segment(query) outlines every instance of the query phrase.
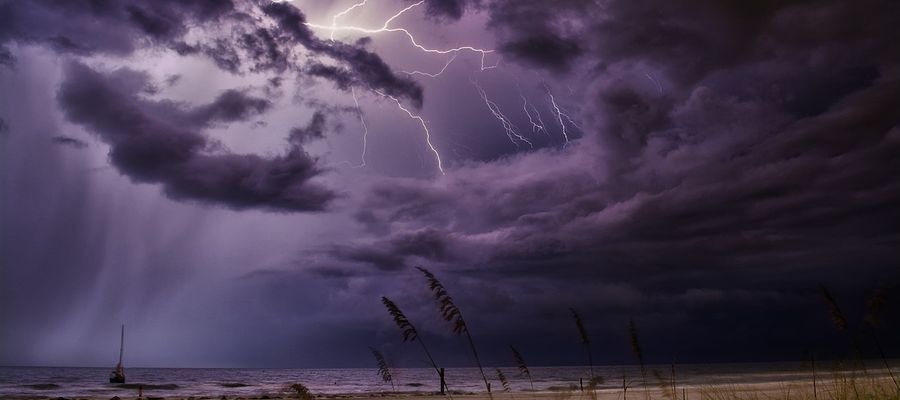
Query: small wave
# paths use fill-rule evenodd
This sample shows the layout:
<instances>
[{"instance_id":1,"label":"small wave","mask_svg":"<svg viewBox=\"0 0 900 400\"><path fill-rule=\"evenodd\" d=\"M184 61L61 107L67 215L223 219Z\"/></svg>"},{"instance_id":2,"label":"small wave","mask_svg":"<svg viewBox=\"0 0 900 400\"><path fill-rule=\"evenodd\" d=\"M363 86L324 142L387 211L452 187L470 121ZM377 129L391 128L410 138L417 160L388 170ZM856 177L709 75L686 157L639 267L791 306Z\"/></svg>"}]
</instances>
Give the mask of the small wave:
<instances>
[{"instance_id":1,"label":"small wave","mask_svg":"<svg viewBox=\"0 0 900 400\"><path fill-rule=\"evenodd\" d=\"M570 391L574 391L579 389L579 387L573 384L572 385L564 386L550 386L546 388L547 391L556 392Z\"/></svg>"},{"instance_id":2,"label":"small wave","mask_svg":"<svg viewBox=\"0 0 900 400\"><path fill-rule=\"evenodd\" d=\"M30 384L22 385L23 387L27 387L36 390L50 390L59 389L60 385L55 384L51 383L45 383L43 384Z\"/></svg>"},{"instance_id":3,"label":"small wave","mask_svg":"<svg viewBox=\"0 0 900 400\"><path fill-rule=\"evenodd\" d=\"M142 388L145 390L174 390L179 388L179 386L175 384L156 384L158 385L151 384L147 384L134 383L130 384L121 384L116 386L124 389L137 389Z\"/></svg>"}]
</instances>

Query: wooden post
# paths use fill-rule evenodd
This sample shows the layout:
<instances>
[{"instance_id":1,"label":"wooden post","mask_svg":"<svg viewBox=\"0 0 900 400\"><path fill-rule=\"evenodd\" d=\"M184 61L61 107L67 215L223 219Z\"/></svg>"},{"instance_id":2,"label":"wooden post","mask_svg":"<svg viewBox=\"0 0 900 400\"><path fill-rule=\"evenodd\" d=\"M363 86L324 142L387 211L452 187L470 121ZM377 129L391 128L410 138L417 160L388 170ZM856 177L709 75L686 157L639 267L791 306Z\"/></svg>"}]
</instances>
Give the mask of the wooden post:
<instances>
[{"instance_id":1,"label":"wooden post","mask_svg":"<svg viewBox=\"0 0 900 400\"><path fill-rule=\"evenodd\" d=\"M583 379L583 378L578 379L580 380L580 391L583 392L584 392Z\"/></svg>"},{"instance_id":2,"label":"wooden post","mask_svg":"<svg viewBox=\"0 0 900 400\"><path fill-rule=\"evenodd\" d=\"M444 368L440 368L439 372L440 380L440 394L443 395L445 394L445 389L446 385L445 380L445 372Z\"/></svg>"},{"instance_id":3,"label":"wooden post","mask_svg":"<svg viewBox=\"0 0 900 400\"><path fill-rule=\"evenodd\" d=\"M813 383L814 395L814 399L817 400L817 386L816 377L815 362L814 355L810 353L812 371Z\"/></svg>"},{"instance_id":4,"label":"wooden post","mask_svg":"<svg viewBox=\"0 0 900 400\"><path fill-rule=\"evenodd\" d=\"M675 373L675 367L674 360L671 366L672 382L672 394L674 399L677 400L677 391Z\"/></svg>"}]
</instances>

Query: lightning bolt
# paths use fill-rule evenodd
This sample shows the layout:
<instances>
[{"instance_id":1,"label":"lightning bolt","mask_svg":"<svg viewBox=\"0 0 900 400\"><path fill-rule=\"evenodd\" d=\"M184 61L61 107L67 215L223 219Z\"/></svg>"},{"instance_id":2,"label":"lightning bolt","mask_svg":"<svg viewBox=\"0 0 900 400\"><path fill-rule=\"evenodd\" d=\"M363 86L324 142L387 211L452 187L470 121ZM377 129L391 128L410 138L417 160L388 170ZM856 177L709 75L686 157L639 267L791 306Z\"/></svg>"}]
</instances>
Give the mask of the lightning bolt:
<instances>
[{"instance_id":1,"label":"lightning bolt","mask_svg":"<svg viewBox=\"0 0 900 400\"><path fill-rule=\"evenodd\" d=\"M561 109L560 115L566 119L571 125L580 130L584 130L583 129L575 120L573 120L566 110L560 107L560 111Z\"/></svg>"},{"instance_id":2,"label":"lightning bolt","mask_svg":"<svg viewBox=\"0 0 900 400\"><path fill-rule=\"evenodd\" d=\"M400 101L395 97L376 90L372 91L385 98L388 98L394 101L399 109L406 113L410 118L419 122L425 133L425 137L427 145L435 157L437 163L437 167L441 174L445 174L442 163L441 155L434 146L431 140L431 135L426 122L421 116L413 114L411 111L404 107Z\"/></svg>"},{"instance_id":3,"label":"lightning bolt","mask_svg":"<svg viewBox=\"0 0 900 400\"><path fill-rule=\"evenodd\" d=\"M657 89L659 94L663 94L663 89L661 85L653 76L646 72L643 74L655 85Z\"/></svg>"},{"instance_id":4,"label":"lightning bolt","mask_svg":"<svg viewBox=\"0 0 900 400\"><path fill-rule=\"evenodd\" d=\"M336 22L337 18L346 14L354 9L365 5L366 1L362 1L335 15L332 20L333 24L331 26L307 22L303 24L311 28L329 30L332 40L336 31L348 31L369 34L374 34L388 32L399 32L405 35L413 46L426 53L441 54L457 53L463 51L469 51L481 54L481 71L494 68L500 64L490 65L486 65L486 55L495 51L466 46L462 46L449 49L438 49L428 48L422 45L418 42L413 34L404 28L394 27L389 27L392 22L410 10L423 4L423 0L406 7L387 19L380 28L368 28L356 26L338 26Z\"/></svg>"},{"instance_id":5,"label":"lightning bolt","mask_svg":"<svg viewBox=\"0 0 900 400\"><path fill-rule=\"evenodd\" d=\"M358 115L363 128L362 143L362 149L360 161L361 161L359 165L354 167L359 168L366 166L367 139L368 133L368 129L357 97L354 89L351 86L351 94L355 103ZM365 4L365 0L361 3Z\"/></svg>"},{"instance_id":6,"label":"lightning bolt","mask_svg":"<svg viewBox=\"0 0 900 400\"><path fill-rule=\"evenodd\" d=\"M532 105L528 104L526 96L520 92L520 96L523 101L523 110L532 126L532 133L536 132L541 131L549 135L546 131L540 112ZM533 117L531 111L532 111L536 114ZM529 106L532 109L529 112Z\"/></svg>"},{"instance_id":7,"label":"lightning bolt","mask_svg":"<svg viewBox=\"0 0 900 400\"><path fill-rule=\"evenodd\" d=\"M438 73L429 73L416 70L414 71L401 71L409 75L420 75L435 78L439 76L444 73L451 63L455 60L459 53L458 52L453 54L453 55L441 69Z\"/></svg>"},{"instance_id":8,"label":"lightning bolt","mask_svg":"<svg viewBox=\"0 0 900 400\"><path fill-rule=\"evenodd\" d=\"M572 125L579 129L582 129L579 125L575 123L568 113L557 104L552 92L548 86L544 85L552 109L556 116L561 129L561 132L565 140L564 147L569 143L569 138L565 122L568 121Z\"/></svg>"},{"instance_id":9,"label":"lightning bolt","mask_svg":"<svg viewBox=\"0 0 900 400\"><path fill-rule=\"evenodd\" d=\"M368 0L362 0L356 3L332 16L331 25L326 25L307 22L303 24L310 28L328 31L330 40L334 41L336 32L342 31L355 32L370 35L381 33L400 33L406 36L412 46L425 53L431 54L452 55L441 69L435 73L416 71L404 72L410 75L420 75L434 78L444 73L462 51L466 51L480 54L480 71L497 68L500 63L499 59L494 65L488 65L486 59L488 55L496 51L478 48L471 46L462 46L446 49L429 48L422 45L410 31L404 28L390 26L394 21L413 9L422 5L425 1L421 0L400 10L385 20L380 28L369 28L351 25L338 25L338 20L349 13L367 4ZM371 90L382 97L392 100L402 112L421 125L425 135L425 141L436 159L438 171L444 174L441 155L435 147L431 139L431 133L425 120L419 115L415 114L408 109L395 97L376 90ZM479 91L492 113L501 120L511 141L518 147L515 139L522 141L533 147L530 141L518 134L512 124L500 111L498 106L487 98L486 94L479 87ZM363 135L363 148L360 166L364 166L366 153L368 131L355 91L350 89L364 130Z\"/></svg>"},{"instance_id":10,"label":"lightning bolt","mask_svg":"<svg viewBox=\"0 0 900 400\"><path fill-rule=\"evenodd\" d=\"M528 144L533 149L533 144L526 138L520 135L516 127L502 112L497 104L489 99L485 91L476 81L472 81L473 85L475 86L490 112L499 121L510 141L517 147L519 147L517 140Z\"/></svg>"},{"instance_id":11,"label":"lightning bolt","mask_svg":"<svg viewBox=\"0 0 900 400\"><path fill-rule=\"evenodd\" d=\"M335 41L334 35L337 27L337 20L341 17L352 11L357 8L364 6L368 0L362 0L361 2L357 3L346 9L336 14L332 18L332 22L330 36L330 40Z\"/></svg>"}]
</instances>

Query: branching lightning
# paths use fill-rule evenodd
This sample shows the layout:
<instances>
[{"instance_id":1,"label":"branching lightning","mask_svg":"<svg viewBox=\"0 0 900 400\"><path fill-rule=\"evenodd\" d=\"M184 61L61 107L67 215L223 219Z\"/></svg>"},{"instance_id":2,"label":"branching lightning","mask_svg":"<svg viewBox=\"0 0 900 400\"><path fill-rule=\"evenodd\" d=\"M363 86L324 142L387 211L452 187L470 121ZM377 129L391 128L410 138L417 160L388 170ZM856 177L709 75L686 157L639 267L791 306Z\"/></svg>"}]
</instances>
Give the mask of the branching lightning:
<instances>
[{"instance_id":1,"label":"branching lightning","mask_svg":"<svg viewBox=\"0 0 900 400\"><path fill-rule=\"evenodd\" d=\"M394 21L409 11L424 4L424 0L412 4L402 9L385 20L380 28L370 28L351 25L339 25L338 20L349 13L367 4L368 0L361 0L356 3L332 16L331 25L326 25L306 22L306 26L311 28L329 31L329 38L334 42L336 32L343 31L360 33L368 35L391 32L399 32L407 37L412 46L425 53L447 55L452 55L438 72L434 73L419 71L403 71L410 75L419 75L433 78L442 75L456 59L461 52L466 51L480 54L481 71L495 68L499 66L499 61L493 65L486 65L487 55L496 51L478 48L471 46L462 46L446 49L429 48L422 45L410 31L404 28L391 26ZM398 98L379 91L372 91L380 96L392 100L400 110L420 124L425 134L425 140L429 148L435 157L439 171L444 174L441 155L432 143L430 131L424 119L403 106ZM496 104L488 99L486 93L478 87L480 93L494 116L500 120L512 142L518 147L517 140L534 147L530 141L518 134L516 128L502 113ZM355 91L350 89L364 130L363 135L363 148L360 167L366 165L366 151L368 130ZM541 116L533 106L535 112L539 122ZM543 130L543 122L540 122L541 129Z\"/></svg>"},{"instance_id":2,"label":"branching lightning","mask_svg":"<svg viewBox=\"0 0 900 400\"><path fill-rule=\"evenodd\" d=\"M360 161L360 164L356 166L358 168L366 166L367 139L368 133L368 129L357 97L354 89L351 86L351 94L355 103L360 122L363 128L362 143L362 149Z\"/></svg>"},{"instance_id":3,"label":"branching lightning","mask_svg":"<svg viewBox=\"0 0 900 400\"><path fill-rule=\"evenodd\" d=\"M331 30L329 38L333 41L335 40L334 36L337 26L337 20L341 17L352 11L357 8L364 6L368 0L362 0L362 1L336 14L332 17L332 21Z\"/></svg>"},{"instance_id":4,"label":"branching lightning","mask_svg":"<svg viewBox=\"0 0 900 400\"><path fill-rule=\"evenodd\" d=\"M410 5L388 18L380 28L368 28L350 25L338 26L336 22L337 18L344 15L354 9L365 5L366 1L364 0L335 15L332 20L331 26L306 22L305 25L311 28L329 30L332 40L336 31L349 31L367 34L374 34L386 32L400 32L407 36L413 46L426 53L441 54L457 53L463 51L469 51L481 54L481 70L496 68L499 63L494 65L486 65L486 55L495 51L466 46L462 46L449 49L438 49L428 48L422 45L418 42L413 34L404 28L390 27L391 23L408 11L423 4L424 0L418 2Z\"/></svg>"},{"instance_id":5,"label":"branching lightning","mask_svg":"<svg viewBox=\"0 0 900 400\"><path fill-rule=\"evenodd\" d=\"M388 98L394 101L399 109L406 113L410 118L418 121L424 130L426 142L436 159L438 169L443 176L444 172L441 156L439 152L436 149L431 141L431 134L425 121L421 116L413 114L410 110L403 106L401 102L395 97L376 90L372 91L385 98Z\"/></svg>"},{"instance_id":6,"label":"branching lightning","mask_svg":"<svg viewBox=\"0 0 900 400\"><path fill-rule=\"evenodd\" d=\"M552 110L556 116L561 129L561 132L565 140L564 147L569 143L569 138L566 126L566 122L579 129L581 128L568 114L568 113L557 104L552 92L548 86L544 85Z\"/></svg>"},{"instance_id":7,"label":"branching lightning","mask_svg":"<svg viewBox=\"0 0 900 400\"><path fill-rule=\"evenodd\" d=\"M486 93L482 87L475 81L472 81L473 85L475 86L488 109L492 114L500 123L509 139L516 147L519 147L517 140L526 143L532 148L534 147L531 141L519 134L517 128L502 112L499 106L488 98Z\"/></svg>"},{"instance_id":8,"label":"branching lightning","mask_svg":"<svg viewBox=\"0 0 900 400\"><path fill-rule=\"evenodd\" d=\"M458 52L453 54L453 55L441 69L441 70L436 73L429 73L416 70L414 71L401 71L409 75L420 75L435 78L443 74L452 62L455 60L459 53Z\"/></svg>"},{"instance_id":9,"label":"branching lightning","mask_svg":"<svg viewBox=\"0 0 900 400\"><path fill-rule=\"evenodd\" d=\"M520 96L523 101L523 110L532 126L532 133L536 132L541 131L549 135L546 130L540 113L534 106L529 104L525 95L520 92ZM532 112L535 112L534 116L533 117ZM528 109L531 108L531 111Z\"/></svg>"}]
</instances>

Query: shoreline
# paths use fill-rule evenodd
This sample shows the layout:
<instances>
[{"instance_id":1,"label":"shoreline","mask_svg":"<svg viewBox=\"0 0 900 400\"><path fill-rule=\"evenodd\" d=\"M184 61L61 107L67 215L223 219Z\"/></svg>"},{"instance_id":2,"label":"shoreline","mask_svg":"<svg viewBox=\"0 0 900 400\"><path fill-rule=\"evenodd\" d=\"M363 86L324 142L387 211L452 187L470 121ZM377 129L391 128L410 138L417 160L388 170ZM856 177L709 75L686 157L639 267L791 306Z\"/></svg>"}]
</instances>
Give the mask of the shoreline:
<instances>
[{"instance_id":1,"label":"shoreline","mask_svg":"<svg viewBox=\"0 0 900 400\"><path fill-rule=\"evenodd\" d=\"M862 398L900 398L900 391L890 377L878 377L866 376L853 378L846 376L817 380L815 386L812 380L742 383L725 383L701 385L677 385L674 399L670 388L663 389L659 386L645 387L629 387L626 392L619 388L598 388L593 396L589 390L582 391L576 388L555 390L502 392L453 392L448 395L435 392L385 392L313 394L309 397L299 396L295 393L264 393L241 395L227 395L212 393L199 396L166 395L165 390L146 390L140 398L136 390L133 396L100 396L94 393L86 396L26 395L3 395L0 399L21 400L108 400L112 399L127 400L162 400L177 399L200 400L264 400L287 399L314 400L319 399L370 400L376 398L388 400L434 400L438 399L497 400L625 400L629 398L648 400L733 399L820 399L853 398L854 391L859 391Z\"/></svg>"},{"instance_id":2,"label":"shoreline","mask_svg":"<svg viewBox=\"0 0 900 400\"><path fill-rule=\"evenodd\" d=\"M449 396L439 394L428 369L406 369L400 384L395 377L396 389L374 377L368 370L328 370L297 372L292 370L261 372L241 370L195 370L191 376L174 370L161 371L148 370L135 372L127 384L102 384L105 375L90 369L28 370L6 370L19 373L0 376L0 399L48 399L79 400L141 399L146 400L171 399L287 399L316 400L337 399L436 400L442 398L476 400L593 400L661 399L674 400L699 399L707 400L790 398L817 400L856 399L856 392L873 394L865 398L887 398L900 399L900 389L885 369L850 370L846 369L818 370L814 376L811 370L778 368L721 370L715 366L705 366L701 369L682 367L673 381L669 374L648 374L646 381L635 375L619 375L625 371L608 368L601 376L610 377L592 393L587 385L581 390L578 368L562 369L534 367L545 376L533 382L537 390L531 391L528 379L512 375L510 393L500 383L492 380L493 395L485 392L474 371L454 370L456 386L451 383ZM302 382L310 396L300 396L290 385ZM627 384L627 390L623 390L623 378ZM673 385L677 396L671 395Z\"/></svg>"}]
</instances>

